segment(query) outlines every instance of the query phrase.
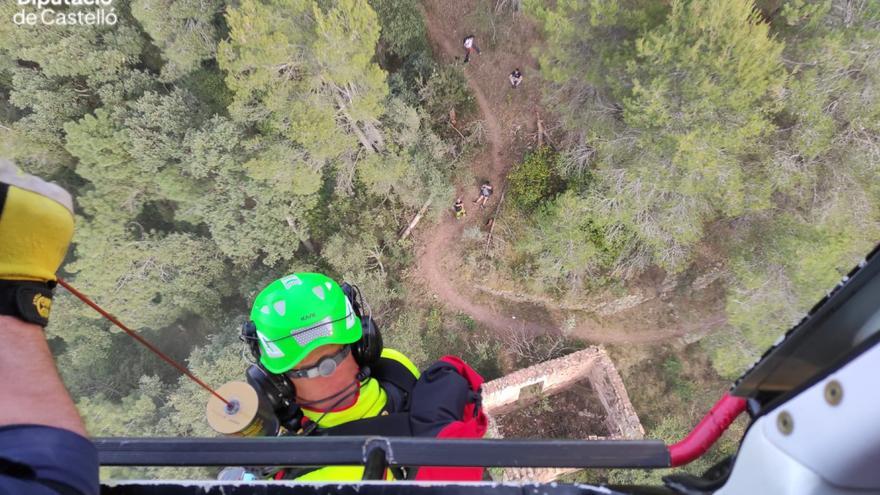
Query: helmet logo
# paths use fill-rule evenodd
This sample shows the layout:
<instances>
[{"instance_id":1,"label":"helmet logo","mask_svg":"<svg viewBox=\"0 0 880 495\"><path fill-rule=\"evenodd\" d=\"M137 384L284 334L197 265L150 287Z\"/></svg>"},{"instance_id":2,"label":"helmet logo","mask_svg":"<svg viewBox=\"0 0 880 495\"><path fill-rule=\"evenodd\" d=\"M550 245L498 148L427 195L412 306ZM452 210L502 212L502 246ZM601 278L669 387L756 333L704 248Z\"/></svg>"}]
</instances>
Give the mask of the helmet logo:
<instances>
[{"instance_id":1,"label":"helmet logo","mask_svg":"<svg viewBox=\"0 0 880 495\"><path fill-rule=\"evenodd\" d=\"M272 358L279 358L284 357L284 353L272 342L267 339L261 332L257 331L257 335L265 350L267 355Z\"/></svg>"},{"instance_id":2,"label":"helmet logo","mask_svg":"<svg viewBox=\"0 0 880 495\"><path fill-rule=\"evenodd\" d=\"M298 285L302 285L302 281L295 275L289 275L281 279L283 285L288 291L292 287Z\"/></svg>"}]
</instances>

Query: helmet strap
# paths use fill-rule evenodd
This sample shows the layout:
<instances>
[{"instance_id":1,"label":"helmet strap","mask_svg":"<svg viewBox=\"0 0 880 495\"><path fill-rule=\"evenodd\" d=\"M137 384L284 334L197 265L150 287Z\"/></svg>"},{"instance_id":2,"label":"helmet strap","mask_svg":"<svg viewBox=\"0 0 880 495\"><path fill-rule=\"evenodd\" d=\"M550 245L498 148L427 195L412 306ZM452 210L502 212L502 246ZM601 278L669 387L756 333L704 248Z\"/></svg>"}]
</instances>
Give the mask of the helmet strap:
<instances>
[{"instance_id":1,"label":"helmet strap","mask_svg":"<svg viewBox=\"0 0 880 495\"><path fill-rule=\"evenodd\" d=\"M371 371L370 367L365 365L360 370L356 376L356 380L359 382L362 382L371 377Z\"/></svg>"}]
</instances>

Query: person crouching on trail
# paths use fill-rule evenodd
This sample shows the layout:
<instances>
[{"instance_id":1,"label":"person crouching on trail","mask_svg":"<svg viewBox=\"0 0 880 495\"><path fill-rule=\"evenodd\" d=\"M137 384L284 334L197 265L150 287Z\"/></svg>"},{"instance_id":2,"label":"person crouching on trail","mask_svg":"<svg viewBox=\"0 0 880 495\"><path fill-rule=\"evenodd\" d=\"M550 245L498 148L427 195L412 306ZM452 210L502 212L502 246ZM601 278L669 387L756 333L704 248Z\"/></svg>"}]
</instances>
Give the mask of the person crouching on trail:
<instances>
[{"instance_id":1,"label":"person crouching on trail","mask_svg":"<svg viewBox=\"0 0 880 495\"><path fill-rule=\"evenodd\" d=\"M478 198L473 201L479 205L481 209L484 208L489 198L493 192L493 188L490 183L487 181L480 186L480 190Z\"/></svg>"},{"instance_id":2,"label":"person crouching on trail","mask_svg":"<svg viewBox=\"0 0 880 495\"><path fill-rule=\"evenodd\" d=\"M487 419L480 407L480 386L484 380L458 357L445 356L422 372L402 353L383 346L381 333L357 287L346 283L340 284L324 275L316 273L295 273L270 283L255 299L249 321L242 329L242 337L257 361L247 369L248 382L269 400L281 425L292 435L406 436L480 438L486 433ZM477 481L482 479L483 468L458 468L436 467L404 468L393 467L386 471L386 479L443 480ZM271 473L261 473L275 478L317 481L361 481L365 469L361 466L329 466L315 469L288 468Z\"/></svg>"},{"instance_id":3,"label":"person crouching on trail","mask_svg":"<svg viewBox=\"0 0 880 495\"><path fill-rule=\"evenodd\" d=\"M515 68L509 75L509 80L511 85L514 89L518 87L523 81L523 77L522 73L519 68Z\"/></svg>"},{"instance_id":4,"label":"person crouching on trail","mask_svg":"<svg viewBox=\"0 0 880 495\"><path fill-rule=\"evenodd\" d=\"M475 37L474 35L469 35L463 39L463 44L465 51L464 63L468 63L470 59L471 54L475 51L478 55L482 53L480 49L476 44Z\"/></svg>"},{"instance_id":5,"label":"person crouching on trail","mask_svg":"<svg viewBox=\"0 0 880 495\"><path fill-rule=\"evenodd\" d=\"M458 197L453 205L453 209L456 220L457 219L464 217L467 213L464 207L462 198Z\"/></svg>"}]
</instances>

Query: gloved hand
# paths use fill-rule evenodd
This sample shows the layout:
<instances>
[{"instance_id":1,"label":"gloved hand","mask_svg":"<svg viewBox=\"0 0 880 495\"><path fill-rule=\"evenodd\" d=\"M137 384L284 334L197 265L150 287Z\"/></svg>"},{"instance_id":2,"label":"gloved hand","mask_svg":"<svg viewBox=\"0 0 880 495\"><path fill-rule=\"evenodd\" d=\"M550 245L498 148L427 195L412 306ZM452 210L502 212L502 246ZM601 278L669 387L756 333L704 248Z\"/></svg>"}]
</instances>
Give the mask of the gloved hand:
<instances>
[{"instance_id":1,"label":"gloved hand","mask_svg":"<svg viewBox=\"0 0 880 495\"><path fill-rule=\"evenodd\" d=\"M51 301L51 292L56 280L56 272L65 256L73 234L74 220L71 196L59 186L19 171L15 165L4 159L0 159L0 314L19 317L24 320L43 325L47 323Z\"/></svg>"}]
</instances>

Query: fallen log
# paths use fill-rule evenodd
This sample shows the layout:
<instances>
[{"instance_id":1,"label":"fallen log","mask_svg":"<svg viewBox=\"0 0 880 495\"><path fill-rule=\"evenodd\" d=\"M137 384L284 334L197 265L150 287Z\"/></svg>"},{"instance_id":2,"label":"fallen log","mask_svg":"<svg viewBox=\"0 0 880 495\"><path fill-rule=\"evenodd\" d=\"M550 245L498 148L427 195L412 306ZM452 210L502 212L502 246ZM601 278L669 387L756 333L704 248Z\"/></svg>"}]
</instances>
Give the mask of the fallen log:
<instances>
[{"instance_id":1,"label":"fallen log","mask_svg":"<svg viewBox=\"0 0 880 495\"><path fill-rule=\"evenodd\" d=\"M429 206L432 202L432 199L428 199L420 209L419 211L411 221L408 226L399 239L398 242L401 242L406 239L421 219Z\"/></svg>"}]
</instances>

